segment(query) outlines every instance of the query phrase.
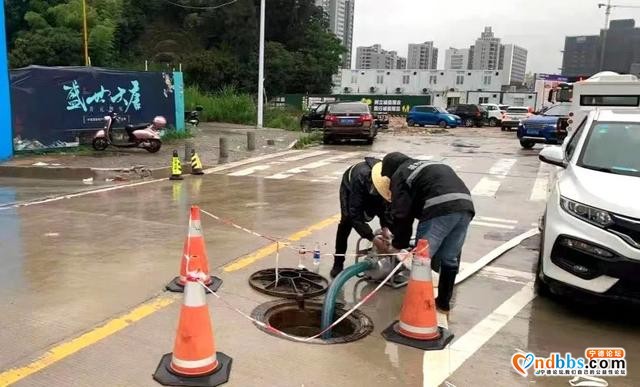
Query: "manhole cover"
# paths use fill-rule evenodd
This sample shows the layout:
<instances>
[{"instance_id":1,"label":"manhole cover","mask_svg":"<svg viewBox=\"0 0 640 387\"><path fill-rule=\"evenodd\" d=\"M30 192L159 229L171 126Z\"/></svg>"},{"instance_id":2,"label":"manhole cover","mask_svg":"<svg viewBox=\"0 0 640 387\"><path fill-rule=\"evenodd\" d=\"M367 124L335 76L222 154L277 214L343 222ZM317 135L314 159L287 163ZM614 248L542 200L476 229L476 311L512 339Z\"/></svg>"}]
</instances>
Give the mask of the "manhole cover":
<instances>
[{"instance_id":1,"label":"manhole cover","mask_svg":"<svg viewBox=\"0 0 640 387\"><path fill-rule=\"evenodd\" d=\"M256 272L251 275L249 279L249 283L252 288L260 292L273 296L290 299L311 298L319 296L325 293L329 285L329 281L325 278L317 274L304 269L282 268L278 269L278 278L276 284L276 270L273 268Z\"/></svg>"},{"instance_id":2,"label":"manhole cover","mask_svg":"<svg viewBox=\"0 0 640 387\"><path fill-rule=\"evenodd\" d=\"M291 300L278 300L259 305L252 313L252 317L280 331L303 339L317 335L321 332L322 303L298 302ZM374 326L372 320L362 312L356 310L339 324L332 329L332 338L325 340L318 338L308 342L312 344L341 344L355 341L365 337L373 331ZM293 340L263 327L256 326L261 330L275 336L289 340ZM347 311L337 305L334 320L340 317Z\"/></svg>"}]
</instances>

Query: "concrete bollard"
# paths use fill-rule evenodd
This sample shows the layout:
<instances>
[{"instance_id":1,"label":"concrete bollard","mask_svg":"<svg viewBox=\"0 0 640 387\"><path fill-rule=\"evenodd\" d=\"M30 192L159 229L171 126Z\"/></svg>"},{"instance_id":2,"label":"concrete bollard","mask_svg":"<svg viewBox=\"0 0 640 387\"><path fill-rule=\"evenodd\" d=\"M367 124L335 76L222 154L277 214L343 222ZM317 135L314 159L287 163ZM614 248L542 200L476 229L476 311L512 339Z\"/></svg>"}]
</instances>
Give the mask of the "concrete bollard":
<instances>
[{"instance_id":1,"label":"concrete bollard","mask_svg":"<svg viewBox=\"0 0 640 387\"><path fill-rule=\"evenodd\" d=\"M190 142L186 142L184 146L184 161L191 161L191 152L193 148L192 144Z\"/></svg>"},{"instance_id":2,"label":"concrete bollard","mask_svg":"<svg viewBox=\"0 0 640 387\"><path fill-rule=\"evenodd\" d=\"M223 137L219 137L219 157L220 159L224 159L228 158L229 155L228 151L228 147L227 138Z\"/></svg>"},{"instance_id":3,"label":"concrete bollard","mask_svg":"<svg viewBox=\"0 0 640 387\"><path fill-rule=\"evenodd\" d=\"M255 132L251 131L247 132L247 148L250 152L251 151L255 150L256 146L256 136Z\"/></svg>"}]
</instances>

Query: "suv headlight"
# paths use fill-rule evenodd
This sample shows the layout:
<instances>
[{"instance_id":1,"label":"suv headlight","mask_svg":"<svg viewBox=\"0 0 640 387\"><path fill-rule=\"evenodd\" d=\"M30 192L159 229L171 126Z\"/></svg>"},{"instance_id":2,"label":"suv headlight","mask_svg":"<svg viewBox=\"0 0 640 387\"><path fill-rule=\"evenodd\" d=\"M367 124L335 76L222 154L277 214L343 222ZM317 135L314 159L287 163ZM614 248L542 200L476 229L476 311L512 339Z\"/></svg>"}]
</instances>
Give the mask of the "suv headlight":
<instances>
[{"instance_id":1,"label":"suv headlight","mask_svg":"<svg viewBox=\"0 0 640 387\"><path fill-rule=\"evenodd\" d=\"M560 206L569 214L601 228L605 228L613 224L612 218L607 211L588 206L571 200L561 196L560 201Z\"/></svg>"}]
</instances>

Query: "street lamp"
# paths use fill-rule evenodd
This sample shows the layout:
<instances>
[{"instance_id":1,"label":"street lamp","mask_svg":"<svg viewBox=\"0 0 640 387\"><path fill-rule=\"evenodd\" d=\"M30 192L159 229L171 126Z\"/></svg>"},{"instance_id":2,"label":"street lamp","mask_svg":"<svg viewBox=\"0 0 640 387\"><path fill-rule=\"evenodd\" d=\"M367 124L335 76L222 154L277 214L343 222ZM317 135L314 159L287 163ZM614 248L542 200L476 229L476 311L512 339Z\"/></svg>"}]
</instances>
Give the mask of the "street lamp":
<instances>
[{"instance_id":1,"label":"street lamp","mask_svg":"<svg viewBox=\"0 0 640 387\"><path fill-rule=\"evenodd\" d=\"M257 128L263 128L264 93L264 72L265 28L265 0L261 0L260 9L260 34L259 49L258 90L257 123Z\"/></svg>"}]
</instances>

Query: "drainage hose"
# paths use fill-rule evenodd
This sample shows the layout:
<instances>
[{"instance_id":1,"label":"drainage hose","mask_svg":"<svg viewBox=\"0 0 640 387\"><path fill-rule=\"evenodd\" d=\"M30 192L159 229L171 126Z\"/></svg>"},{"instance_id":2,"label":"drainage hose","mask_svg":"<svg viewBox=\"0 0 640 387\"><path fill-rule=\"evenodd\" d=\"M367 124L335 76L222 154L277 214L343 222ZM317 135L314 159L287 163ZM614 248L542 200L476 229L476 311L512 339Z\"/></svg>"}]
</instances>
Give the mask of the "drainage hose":
<instances>
[{"instance_id":1,"label":"drainage hose","mask_svg":"<svg viewBox=\"0 0 640 387\"><path fill-rule=\"evenodd\" d=\"M322 314L321 327L322 331L328 328L332 323L335 311L335 304L339 292L348 280L361 273L374 268L375 266L373 262L369 260L364 260L346 268L333 280L327 292L323 306ZM331 330L329 330L322 335L324 340L331 338Z\"/></svg>"}]
</instances>

